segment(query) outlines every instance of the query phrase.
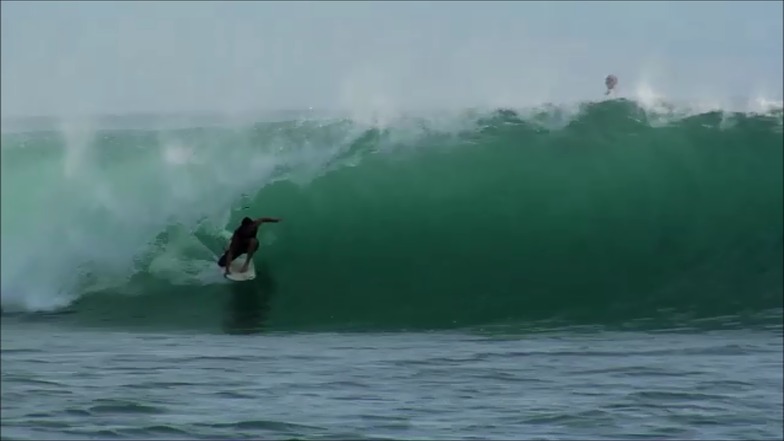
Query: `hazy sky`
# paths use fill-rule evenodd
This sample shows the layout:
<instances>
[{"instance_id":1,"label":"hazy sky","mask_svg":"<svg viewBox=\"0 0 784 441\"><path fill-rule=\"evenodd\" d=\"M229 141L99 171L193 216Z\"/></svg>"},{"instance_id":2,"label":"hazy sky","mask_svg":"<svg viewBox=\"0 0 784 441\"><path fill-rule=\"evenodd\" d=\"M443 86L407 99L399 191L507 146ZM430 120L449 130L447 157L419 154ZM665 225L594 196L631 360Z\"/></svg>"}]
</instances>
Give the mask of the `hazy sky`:
<instances>
[{"instance_id":1,"label":"hazy sky","mask_svg":"<svg viewBox=\"0 0 784 441\"><path fill-rule=\"evenodd\" d=\"M2 1L2 112L3 116L186 111L239 111L304 107L368 109L440 108L473 105L522 105L599 98L603 92L603 78L609 73L617 74L621 93L631 94L645 85L666 96L721 100L730 96L761 96L778 99L782 96L782 2L542 2L249 2L84 2Z\"/></svg>"}]
</instances>

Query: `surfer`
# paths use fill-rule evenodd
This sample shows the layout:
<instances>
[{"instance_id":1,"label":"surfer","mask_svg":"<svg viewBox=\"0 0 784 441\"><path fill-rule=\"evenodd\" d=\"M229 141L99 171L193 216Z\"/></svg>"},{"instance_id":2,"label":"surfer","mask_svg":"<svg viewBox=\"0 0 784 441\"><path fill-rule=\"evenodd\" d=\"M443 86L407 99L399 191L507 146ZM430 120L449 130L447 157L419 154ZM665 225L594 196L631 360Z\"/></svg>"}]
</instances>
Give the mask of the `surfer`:
<instances>
[{"instance_id":1,"label":"surfer","mask_svg":"<svg viewBox=\"0 0 784 441\"><path fill-rule=\"evenodd\" d=\"M225 267L225 273L230 274L230 265L234 258L243 254L247 255L246 260L240 271L244 273L248 270L249 263L259 247L257 236L259 226L263 223L276 223L281 221L277 218L262 217L254 220L248 217L242 219L240 226L234 232L228 248L218 262L219 267Z\"/></svg>"},{"instance_id":2,"label":"surfer","mask_svg":"<svg viewBox=\"0 0 784 441\"><path fill-rule=\"evenodd\" d=\"M605 95L609 95L613 89L614 89L618 82L618 80L616 76L611 74L606 77L605 82L605 83L607 90L605 94Z\"/></svg>"}]
</instances>

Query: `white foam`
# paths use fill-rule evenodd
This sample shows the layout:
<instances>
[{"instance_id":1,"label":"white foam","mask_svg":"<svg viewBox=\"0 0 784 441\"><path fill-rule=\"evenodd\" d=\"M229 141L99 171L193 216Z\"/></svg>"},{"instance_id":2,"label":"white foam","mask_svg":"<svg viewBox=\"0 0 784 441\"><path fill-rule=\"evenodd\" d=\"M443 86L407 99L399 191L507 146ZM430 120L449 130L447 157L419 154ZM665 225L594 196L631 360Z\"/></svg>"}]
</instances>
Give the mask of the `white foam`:
<instances>
[{"instance_id":1,"label":"white foam","mask_svg":"<svg viewBox=\"0 0 784 441\"><path fill-rule=\"evenodd\" d=\"M191 233L199 227L218 231L227 227L228 215L244 198L270 183L296 172L300 179L311 179L327 168L337 166L335 162L362 131L349 129L332 144L320 144L307 137L295 142L283 135L268 137L268 144L260 145L248 142L253 130L244 127L246 136L191 137L161 132L156 145L101 145L87 125L64 125L62 154L50 151L38 162L4 164L2 252L2 305L16 304L28 309L58 308L72 301L81 293L104 289L121 289L135 272L144 271L173 283L223 283L222 277L215 278L214 255L193 254L194 239ZM164 232L171 234L172 228L181 228L191 240L185 247L182 240L159 255L155 254L156 238ZM61 173L32 173L53 165L59 167ZM152 252L156 256L146 268L143 257ZM6 174L7 167L17 167Z\"/></svg>"}]
</instances>

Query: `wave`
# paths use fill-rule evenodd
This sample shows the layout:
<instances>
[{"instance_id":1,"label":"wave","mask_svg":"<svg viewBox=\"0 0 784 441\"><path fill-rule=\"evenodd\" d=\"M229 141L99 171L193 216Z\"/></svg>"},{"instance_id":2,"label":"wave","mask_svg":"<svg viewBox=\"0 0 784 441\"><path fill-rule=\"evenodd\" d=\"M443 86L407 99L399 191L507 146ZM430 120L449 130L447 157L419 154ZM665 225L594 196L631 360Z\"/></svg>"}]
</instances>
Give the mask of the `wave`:
<instances>
[{"instance_id":1,"label":"wave","mask_svg":"<svg viewBox=\"0 0 784 441\"><path fill-rule=\"evenodd\" d=\"M2 301L3 311L58 312L80 324L201 327L220 322L227 301L241 322L279 329L352 327L362 329L457 327L551 319L595 323L687 314L699 318L775 310L782 307L782 109L758 113L655 111L622 98L568 108L552 106L529 110L468 111L458 115L403 118L381 126L346 118L314 117L237 124L145 129L128 124L125 128L62 127L52 130L2 133ZM262 228L257 283L229 284L213 263L225 244L222 234L245 216L281 216L285 222Z\"/></svg>"}]
</instances>

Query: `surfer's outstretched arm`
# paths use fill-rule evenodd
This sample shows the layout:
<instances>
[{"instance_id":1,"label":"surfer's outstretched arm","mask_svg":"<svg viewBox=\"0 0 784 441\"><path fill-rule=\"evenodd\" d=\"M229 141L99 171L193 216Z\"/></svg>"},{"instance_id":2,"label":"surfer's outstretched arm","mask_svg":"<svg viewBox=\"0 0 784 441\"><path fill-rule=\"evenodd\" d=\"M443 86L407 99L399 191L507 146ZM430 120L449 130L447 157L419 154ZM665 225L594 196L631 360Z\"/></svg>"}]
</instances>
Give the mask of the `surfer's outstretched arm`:
<instances>
[{"instance_id":1,"label":"surfer's outstretched arm","mask_svg":"<svg viewBox=\"0 0 784 441\"><path fill-rule=\"evenodd\" d=\"M261 217L253 221L258 225L259 225L263 223L276 223L281 221L281 219L277 218L265 217Z\"/></svg>"}]
</instances>

